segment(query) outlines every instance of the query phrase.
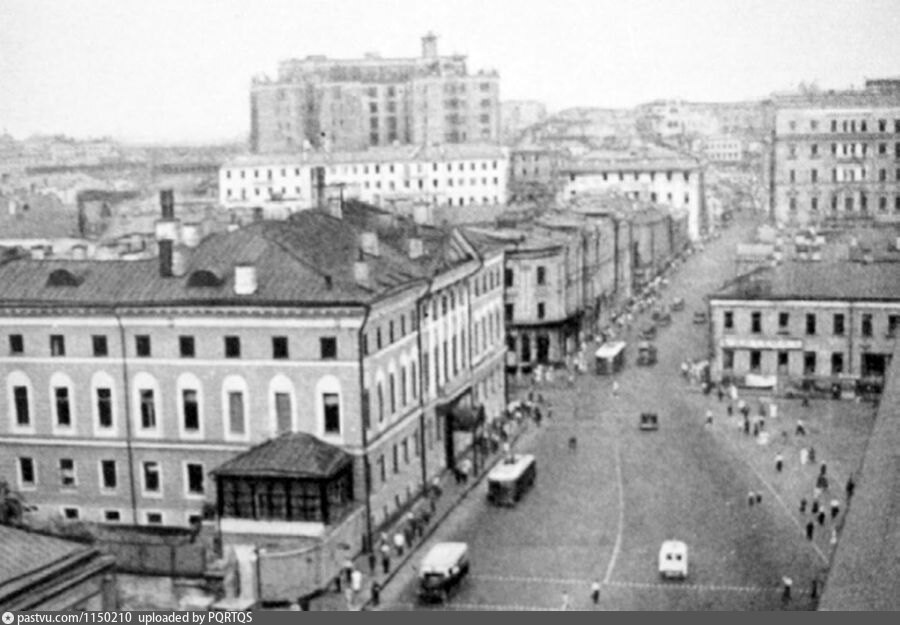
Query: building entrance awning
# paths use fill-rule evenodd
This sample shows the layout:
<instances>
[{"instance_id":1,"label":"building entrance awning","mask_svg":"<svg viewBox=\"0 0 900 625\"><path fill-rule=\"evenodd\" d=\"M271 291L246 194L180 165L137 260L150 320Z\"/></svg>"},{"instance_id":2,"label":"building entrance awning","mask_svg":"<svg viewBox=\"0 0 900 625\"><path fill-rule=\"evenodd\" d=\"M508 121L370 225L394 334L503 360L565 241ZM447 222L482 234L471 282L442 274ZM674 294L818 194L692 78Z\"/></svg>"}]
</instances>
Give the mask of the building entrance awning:
<instances>
[{"instance_id":1,"label":"building entrance awning","mask_svg":"<svg viewBox=\"0 0 900 625\"><path fill-rule=\"evenodd\" d=\"M485 422L485 412L483 406L472 407L460 406L453 406L449 413L453 431L473 431L479 428Z\"/></svg>"}]
</instances>

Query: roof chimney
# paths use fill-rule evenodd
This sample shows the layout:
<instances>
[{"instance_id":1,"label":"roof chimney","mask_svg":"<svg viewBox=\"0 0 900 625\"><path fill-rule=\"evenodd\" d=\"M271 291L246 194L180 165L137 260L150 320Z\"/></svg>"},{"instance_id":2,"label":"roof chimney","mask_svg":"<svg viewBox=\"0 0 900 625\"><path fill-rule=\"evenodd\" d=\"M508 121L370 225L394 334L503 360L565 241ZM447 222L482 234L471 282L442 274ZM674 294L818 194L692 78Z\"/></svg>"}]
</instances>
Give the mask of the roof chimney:
<instances>
[{"instance_id":1,"label":"roof chimney","mask_svg":"<svg viewBox=\"0 0 900 625\"><path fill-rule=\"evenodd\" d=\"M380 253L379 241L377 233L372 231L371 231L361 233L360 239L361 248L363 253L378 257Z\"/></svg>"},{"instance_id":2,"label":"roof chimney","mask_svg":"<svg viewBox=\"0 0 900 625\"><path fill-rule=\"evenodd\" d=\"M159 245L159 260L160 276L165 277L173 277L173 249L175 242L179 240L179 221L174 218L174 193L172 189L165 189L160 191L160 201L162 218L156 222L156 239Z\"/></svg>"},{"instance_id":3,"label":"roof chimney","mask_svg":"<svg viewBox=\"0 0 900 625\"><path fill-rule=\"evenodd\" d=\"M433 32L429 32L421 38L422 48L422 58L433 59L438 57L437 48L437 37Z\"/></svg>"},{"instance_id":4,"label":"roof chimney","mask_svg":"<svg viewBox=\"0 0 900 625\"><path fill-rule=\"evenodd\" d=\"M414 260L419 258L424 255L424 250L423 239L416 237L408 239L408 252L409 258Z\"/></svg>"},{"instance_id":5,"label":"roof chimney","mask_svg":"<svg viewBox=\"0 0 900 625\"><path fill-rule=\"evenodd\" d=\"M240 264L235 266L234 271L234 292L238 295L251 295L256 293L258 286L256 266L247 264Z\"/></svg>"},{"instance_id":6,"label":"roof chimney","mask_svg":"<svg viewBox=\"0 0 900 625\"><path fill-rule=\"evenodd\" d=\"M354 270L354 280L361 286L370 287L370 279L369 264L364 260L358 260L354 262L353 272Z\"/></svg>"}]
</instances>

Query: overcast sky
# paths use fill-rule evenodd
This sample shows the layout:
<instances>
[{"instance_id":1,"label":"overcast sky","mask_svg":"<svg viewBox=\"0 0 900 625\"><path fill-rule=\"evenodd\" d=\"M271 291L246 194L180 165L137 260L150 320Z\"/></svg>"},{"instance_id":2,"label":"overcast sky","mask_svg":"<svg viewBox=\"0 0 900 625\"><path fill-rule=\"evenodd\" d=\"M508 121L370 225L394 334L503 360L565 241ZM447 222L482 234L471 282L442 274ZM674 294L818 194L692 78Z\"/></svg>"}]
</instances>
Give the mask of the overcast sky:
<instances>
[{"instance_id":1,"label":"overcast sky","mask_svg":"<svg viewBox=\"0 0 900 625\"><path fill-rule=\"evenodd\" d=\"M418 56L421 35L430 30L439 35L439 52L468 54L470 70L493 67L501 73L501 99L539 99L553 110L578 105L627 106L658 98L729 100L763 96L811 80L826 88L861 85L865 77L900 75L900 0L553 0L139 0L0 0L0 126L19 138L32 133L63 133L78 137L110 135L128 140L188 142L246 137L249 126L249 83L254 73L274 74L279 59L317 54L348 58L373 50L385 56Z\"/></svg>"}]
</instances>

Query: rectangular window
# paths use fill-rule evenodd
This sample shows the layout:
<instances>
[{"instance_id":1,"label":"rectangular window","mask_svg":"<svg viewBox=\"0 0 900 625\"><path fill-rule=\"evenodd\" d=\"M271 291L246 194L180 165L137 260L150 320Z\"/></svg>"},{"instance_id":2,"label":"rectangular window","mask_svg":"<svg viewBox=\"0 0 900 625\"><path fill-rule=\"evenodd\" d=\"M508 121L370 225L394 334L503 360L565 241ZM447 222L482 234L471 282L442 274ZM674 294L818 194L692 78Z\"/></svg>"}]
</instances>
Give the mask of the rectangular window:
<instances>
[{"instance_id":1,"label":"rectangular window","mask_svg":"<svg viewBox=\"0 0 900 625\"><path fill-rule=\"evenodd\" d=\"M832 375L838 375L842 374L844 369L843 365L844 361L844 357L843 353L837 352L832 353L831 359L831 363Z\"/></svg>"},{"instance_id":2,"label":"rectangular window","mask_svg":"<svg viewBox=\"0 0 900 625\"><path fill-rule=\"evenodd\" d=\"M336 337L320 337L320 358L324 360L327 359L337 359L337 341ZM379 338L378 345L379 349L381 348L380 333L379 329L378 338Z\"/></svg>"},{"instance_id":3,"label":"rectangular window","mask_svg":"<svg viewBox=\"0 0 900 625\"><path fill-rule=\"evenodd\" d=\"M204 474L203 465L195 463L188 463L186 466L186 471L187 493L194 495L203 495L205 491L204 482Z\"/></svg>"},{"instance_id":4,"label":"rectangular window","mask_svg":"<svg viewBox=\"0 0 900 625\"><path fill-rule=\"evenodd\" d=\"M76 472L74 460L67 458L60 458L59 463L61 486L67 488L74 488L76 485Z\"/></svg>"},{"instance_id":5,"label":"rectangular window","mask_svg":"<svg viewBox=\"0 0 900 625\"><path fill-rule=\"evenodd\" d=\"M778 367L788 367L788 352L784 350L779 350L777 353L777 363Z\"/></svg>"},{"instance_id":6,"label":"rectangular window","mask_svg":"<svg viewBox=\"0 0 900 625\"><path fill-rule=\"evenodd\" d=\"M545 303L541 302L540 301L537 305L537 318L540 319L544 319L545 315Z\"/></svg>"},{"instance_id":7,"label":"rectangular window","mask_svg":"<svg viewBox=\"0 0 900 625\"><path fill-rule=\"evenodd\" d=\"M162 525L163 521L163 517L162 513L156 512L147 512L145 517L148 525Z\"/></svg>"},{"instance_id":8,"label":"rectangular window","mask_svg":"<svg viewBox=\"0 0 900 625\"><path fill-rule=\"evenodd\" d=\"M63 335L50 335L50 348L51 356L60 357L65 355L65 340Z\"/></svg>"},{"instance_id":9,"label":"rectangular window","mask_svg":"<svg viewBox=\"0 0 900 625\"><path fill-rule=\"evenodd\" d=\"M755 373L761 370L761 350L750 350L749 357L750 355L750 371Z\"/></svg>"},{"instance_id":10,"label":"rectangular window","mask_svg":"<svg viewBox=\"0 0 900 625\"><path fill-rule=\"evenodd\" d=\"M786 333L788 329L789 323L789 313L780 312L778 318L779 333Z\"/></svg>"},{"instance_id":11,"label":"rectangular window","mask_svg":"<svg viewBox=\"0 0 900 625\"><path fill-rule=\"evenodd\" d=\"M513 322L514 310L514 304L505 304L504 307L505 317L505 321L509 322Z\"/></svg>"},{"instance_id":12,"label":"rectangular window","mask_svg":"<svg viewBox=\"0 0 900 625\"><path fill-rule=\"evenodd\" d=\"M900 315L889 315L888 320L888 337L892 338L896 337L898 328L900 328Z\"/></svg>"},{"instance_id":13,"label":"rectangular window","mask_svg":"<svg viewBox=\"0 0 900 625\"><path fill-rule=\"evenodd\" d=\"M108 350L107 337L104 335L92 335L92 341L93 355L96 357L104 357L108 356Z\"/></svg>"},{"instance_id":14,"label":"rectangular window","mask_svg":"<svg viewBox=\"0 0 900 625\"><path fill-rule=\"evenodd\" d=\"M330 393L325 393L323 396L323 405L324 427L325 432L329 434L339 434L341 430L340 405L338 394Z\"/></svg>"},{"instance_id":15,"label":"rectangular window","mask_svg":"<svg viewBox=\"0 0 900 625\"><path fill-rule=\"evenodd\" d=\"M193 336L183 335L179 337L179 350L181 358L191 358L195 356L195 341Z\"/></svg>"},{"instance_id":16,"label":"rectangular window","mask_svg":"<svg viewBox=\"0 0 900 625\"><path fill-rule=\"evenodd\" d=\"M816 315L813 313L806 315L806 335L816 335Z\"/></svg>"},{"instance_id":17,"label":"rectangular window","mask_svg":"<svg viewBox=\"0 0 900 625\"><path fill-rule=\"evenodd\" d=\"M143 463L143 488L146 493L159 493L161 489L160 469L158 462L152 461L147 461Z\"/></svg>"},{"instance_id":18,"label":"rectangular window","mask_svg":"<svg viewBox=\"0 0 900 625\"><path fill-rule=\"evenodd\" d=\"M16 413L16 421L18 426L31 426L28 395L28 388L24 386L15 386L13 389L14 402Z\"/></svg>"},{"instance_id":19,"label":"rectangular window","mask_svg":"<svg viewBox=\"0 0 900 625\"><path fill-rule=\"evenodd\" d=\"M156 426L156 420L154 394L153 389L142 389L139 391L140 403L141 425L143 429L154 429Z\"/></svg>"},{"instance_id":20,"label":"rectangular window","mask_svg":"<svg viewBox=\"0 0 900 625\"><path fill-rule=\"evenodd\" d=\"M292 418L291 398L289 393L282 393L276 392L274 395L274 400L276 416L276 426L278 435L279 434L293 431Z\"/></svg>"},{"instance_id":21,"label":"rectangular window","mask_svg":"<svg viewBox=\"0 0 900 625\"><path fill-rule=\"evenodd\" d=\"M101 460L100 466L101 474L101 487L105 490L113 490L117 488L117 469L115 460Z\"/></svg>"},{"instance_id":22,"label":"rectangular window","mask_svg":"<svg viewBox=\"0 0 900 625\"><path fill-rule=\"evenodd\" d=\"M136 355L140 357L151 357L151 341L149 335L137 335L135 338Z\"/></svg>"},{"instance_id":23,"label":"rectangular window","mask_svg":"<svg viewBox=\"0 0 900 625\"><path fill-rule=\"evenodd\" d=\"M811 375L815 374L816 370L816 352L804 352L804 375Z\"/></svg>"},{"instance_id":24,"label":"rectangular window","mask_svg":"<svg viewBox=\"0 0 900 625\"><path fill-rule=\"evenodd\" d=\"M843 336L845 331L845 324L844 326L845 319L843 314L834 314L833 319L833 334L836 336Z\"/></svg>"},{"instance_id":25,"label":"rectangular window","mask_svg":"<svg viewBox=\"0 0 900 625\"><path fill-rule=\"evenodd\" d=\"M65 507L63 510L63 515L66 520L78 520L80 517L80 512L78 508L74 507Z\"/></svg>"},{"instance_id":26,"label":"rectangular window","mask_svg":"<svg viewBox=\"0 0 900 625\"><path fill-rule=\"evenodd\" d=\"M394 321L390 321L389 323L389 327L388 338L389 344L393 343L395 339L395 334L394 330L395 328Z\"/></svg>"},{"instance_id":27,"label":"rectangular window","mask_svg":"<svg viewBox=\"0 0 900 625\"><path fill-rule=\"evenodd\" d=\"M404 464L409 464L409 450L408 439L404 438L402 442L402 453Z\"/></svg>"},{"instance_id":28,"label":"rectangular window","mask_svg":"<svg viewBox=\"0 0 900 625\"><path fill-rule=\"evenodd\" d=\"M240 391L230 391L227 395L228 399L229 421L229 429L231 434L237 435L241 435L245 434L246 430L244 411L244 394Z\"/></svg>"},{"instance_id":29,"label":"rectangular window","mask_svg":"<svg viewBox=\"0 0 900 625\"><path fill-rule=\"evenodd\" d=\"M24 342L22 334L10 334L9 337L9 350L11 355L16 355L24 353Z\"/></svg>"},{"instance_id":30,"label":"rectangular window","mask_svg":"<svg viewBox=\"0 0 900 625\"><path fill-rule=\"evenodd\" d=\"M241 354L241 347L240 338L237 336L224 336L224 349L226 358L240 358Z\"/></svg>"},{"instance_id":31,"label":"rectangular window","mask_svg":"<svg viewBox=\"0 0 900 625\"><path fill-rule=\"evenodd\" d=\"M399 473L399 458L398 447L396 443L392 446L392 461L393 473Z\"/></svg>"},{"instance_id":32,"label":"rectangular window","mask_svg":"<svg viewBox=\"0 0 900 625\"><path fill-rule=\"evenodd\" d=\"M513 270L507 267L504 271L504 283L505 287L510 288L514 285L514 277Z\"/></svg>"},{"instance_id":33,"label":"rectangular window","mask_svg":"<svg viewBox=\"0 0 900 625\"><path fill-rule=\"evenodd\" d=\"M863 314L861 322L861 332L863 337L871 337L873 334L873 319L871 314Z\"/></svg>"},{"instance_id":34,"label":"rectangular window","mask_svg":"<svg viewBox=\"0 0 900 625\"><path fill-rule=\"evenodd\" d=\"M33 459L29 457L19 457L19 472L20 484L22 488L34 487L37 481L35 467Z\"/></svg>"},{"instance_id":35,"label":"rectangular window","mask_svg":"<svg viewBox=\"0 0 900 625\"><path fill-rule=\"evenodd\" d=\"M56 413L56 422L59 427L72 427L69 391L68 387L56 387L54 390L54 397Z\"/></svg>"},{"instance_id":36,"label":"rectangular window","mask_svg":"<svg viewBox=\"0 0 900 625\"><path fill-rule=\"evenodd\" d=\"M755 334L761 333L761 312L752 312L751 317L751 332Z\"/></svg>"},{"instance_id":37,"label":"rectangular window","mask_svg":"<svg viewBox=\"0 0 900 625\"><path fill-rule=\"evenodd\" d=\"M113 424L111 389L107 388L96 388L96 395L97 416L99 427L105 429L112 428Z\"/></svg>"},{"instance_id":38,"label":"rectangular window","mask_svg":"<svg viewBox=\"0 0 900 625\"><path fill-rule=\"evenodd\" d=\"M396 392L395 377L392 372L389 376L389 404L390 414L394 414L396 410Z\"/></svg>"},{"instance_id":39,"label":"rectangular window","mask_svg":"<svg viewBox=\"0 0 900 625\"><path fill-rule=\"evenodd\" d=\"M536 273L536 279L537 285L546 285L546 268L542 266L538 266Z\"/></svg>"},{"instance_id":40,"label":"rectangular window","mask_svg":"<svg viewBox=\"0 0 900 625\"><path fill-rule=\"evenodd\" d=\"M276 336L272 338L272 355L273 359L286 359L289 357L288 338L284 336Z\"/></svg>"},{"instance_id":41,"label":"rectangular window","mask_svg":"<svg viewBox=\"0 0 900 625\"><path fill-rule=\"evenodd\" d=\"M120 522L121 518L120 512L117 510L104 510L104 522L115 523Z\"/></svg>"},{"instance_id":42,"label":"rectangular window","mask_svg":"<svg viewBox=\"0 0 900 625\"><path fill-rule=\"evenodd\" d=\"M184 429L188 432L197 432L200 427L200 423L198 397L197 391L193 389L184 389L182 392L182 402L184 422Z\"/></svg>"},{"instance_id":43,"label":"rectangular window","mask_svg":"<svg viewBox=\"0 0 900 625\"><path fill-rule=\"evenodd\" d=\"M386 466L384 454L378 457L378 463L379 475L381 483L385 483L387 478L386 475Z\"/></svg>"}]
</instances>

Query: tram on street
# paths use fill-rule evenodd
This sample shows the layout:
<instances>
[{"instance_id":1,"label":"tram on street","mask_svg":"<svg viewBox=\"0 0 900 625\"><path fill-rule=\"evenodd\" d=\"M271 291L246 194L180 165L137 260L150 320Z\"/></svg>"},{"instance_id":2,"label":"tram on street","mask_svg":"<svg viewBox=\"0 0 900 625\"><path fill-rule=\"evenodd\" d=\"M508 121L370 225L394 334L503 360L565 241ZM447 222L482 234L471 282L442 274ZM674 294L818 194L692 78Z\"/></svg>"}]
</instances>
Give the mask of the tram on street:
<instances>
[{"instance_id":1,"label":"tram on street","mask_svg":"<svg viewBox=\"0 0 900 625\"><path fill-rule=\"evenodd\" d=\"M595 370L598 375L610 375L618 372L624 367L625 361L625 352L626 344L623 340L618 342L605 343L595 352Z\"/></svg>"},{"instance_id":2,"label":"tram on street","mask_svg":"<svg viewBox=\"0 0 900 625\"><path fill-rule=\"evenodd\" d=\"M533 485L536 478L536 463L534 455L524 454L518 454L505 459L495 466L487 476L488 490L488 500L495 505L508 506L514 506L519 500Z\"/></svg>"}]
</instances>

